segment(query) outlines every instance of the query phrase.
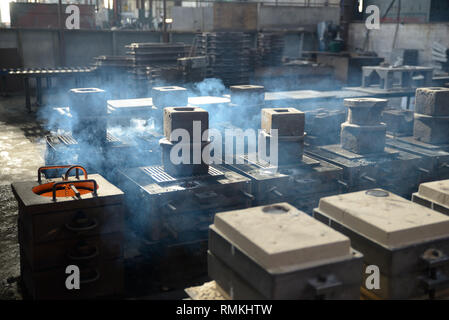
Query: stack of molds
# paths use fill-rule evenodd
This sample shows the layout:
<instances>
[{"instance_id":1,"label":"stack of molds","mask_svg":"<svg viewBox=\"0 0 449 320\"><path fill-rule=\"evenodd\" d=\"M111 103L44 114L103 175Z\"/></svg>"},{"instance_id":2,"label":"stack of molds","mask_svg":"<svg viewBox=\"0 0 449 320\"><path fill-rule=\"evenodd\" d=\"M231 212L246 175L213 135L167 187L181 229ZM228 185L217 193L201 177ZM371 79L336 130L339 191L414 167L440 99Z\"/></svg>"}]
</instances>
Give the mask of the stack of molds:
<instances>
[{"instance_id":1,"label":"stack of molds","mask_svg":"<svg viewBox=\"0 0 449 320\"><path fill-rule=\"evenodd\" d=\"M408 198L423 181L423 174L427 179L434 168L433 159L420 153L400 149L393 146L386 146L386 124L380 123L381 113L388 100L365 98L356 98L354 99L345 99L345 103L348 108L348 121L342 124L341 137L341 144L336 145L308 146L305 150L306 154L324 160L342 168L344 172L344 179L340 182L345 192L351 192L373 188L382 187Z\"/></svg>"},{"instance_id":2,"label":"stack of molds","mask_svg":"<svg viewBox=\"0 0 449 320\"><path fill-rule=\"evenodd\" d=\"M385 107L387 106L388 100L371 98L355 98L353 99L344 99L345 106L348 107L348 116L347 121L341 125L341 144L342 148L358 154L382 153L385 147L386 125L381 122L381 114Z\"/></svg>"},{"instance_id":3,"label":"stack of molds","mask_svg":"<svg viewBox=\"0 0 449 320\"><path fill-rule=\"evenodd\" d=\"M235 86L230 86L231 94L231 104L239 106L263 106L265 97L265 90L264 86L256 85L239 85Z\"/></svg>"},{"instance_id":4,"label":"stack of molds","mask_svg":"<svg viewBox=\"0 0 449 320\"><path fill-rule=\"evenodd\" d=\"M209 129L209 121L208 112L202 108L194 107L168 107L164 109L164 133L165 137L161 139L159 143L162 149L162 163L165 171L169 174L175 176L189 176L201 174L207 174L210 166L203 160L203 149L211 142L202 135ZM189 155L187 163L183 163L177 164L172 162L171 153L175 146L182 150L189 150ZM188 141L175 134L179 128L188 134ZM200 159L195 159L198 154ZM177 152L175 156L179 156Z\"/></svg>"},{"instance_id":5,"label":"stack of molds","mask_svg":"<svg viewBox=\"0 0 449 320\"><path fill-rule=\"evenodd\" d=\"M371 190L323 198L314 213L316 218L349 237L353 248L363 253L365 266L375 266L374 269L378 268L379 274L364 272L367 281L363 282L362 292L368 297L387 299L400 299L433 298L444 294L449 285L449 256L449 217L424 207L381 189ZM379 281L376 285L376 276Z\"/></svg>"},{"instance_id":6,"label":"stack of molds","mask_svg":"<svg viewBox=\"0 0 449 320\"><path fill-rule=\"evenodd\" d=\"M279 203L271 205L220 213L215 216L214 224L210 226L209 235L208 269L209 275L230 298L235 300L254 299L359 299L362 274L362 255L351 248L348 238L286 203Z\"/></svg>"},{"instance_id":7,"label":"stack of molds","mask_svg":"<svg viewBox=\"0 0 449 320\"><path fill-rule=\"evenodd\" d=\"M38 181L14 182L11 187L18 202L19 211L18 224L20 251L20 265L22 282L28 294L35 299L83 299L122 294L124 285L123 272L123 227L123 192L98 174L89 175L85 174L84 178L68 177L68 171L66 177L45 181L40 179L41 168L38 173ZM79 268L80 280L79 290L66 288L66 280L70 275L65 272L68 266L75 266ZM71 169L81 169L85 171L82 167L75 166ZM56 167L46 167L46 169L56 169ZM71 166L58 166L67 168Z\"/></svg>"},{"instance_id":8,"label":"stack of molds","mask_svg":"<svg viewBox=\"0 0 449 320\"><path fill-rule=\"evenodd\" d=\"M225 86L245 84L249 83L250 68L249 64L251 43L251 34L240 32L206 32L198 35L196 41L197 46L195 54L207 56L209 63L207 70L207 78L220 78Z\"/></svg>"},{"instance_id":9,"label":"stack of molds","mask_svg":"<svg viewBox=\"0 0 449 320\"><path fill-rule=\"evenodd\" d=\"M260 32L257 36L257 49L256 62L257 66L265 67L274 66L281 66L282 64L283 51L285 45L284 34L280 33L270 33Z\"/></svg>"},{"instance_id":10,"label":"stack of molds","mask_svg":"<svg viewBox=\"0 0 449 320\"><path fill-rule=\"evenodd\" d=\"M249 179L220 165L210 164L202 155L204 149L210 141L201 141L202 137L207 140L205 133L209 127L208 112L198 107L169 107L164 109L164 137L159 141L162 152L162 166L154 166L120 169L116 170L118 184L125 192L129 221L133 229L141 235L142 251L155 262L154 252L164 253L180 262L179 253L184 253L191 257L200 258L204 262L202 272L205 267L208 227L212 221L214 214L218 211L245 208L251 205L252 198L250 194L251 184ZM180 163L170 156L172 150L175 157L186 156L186 163ZM176 135L176 131L185 133L179 140ZM182 264L174 264L179 269L186 266Z\"/></svg>"},{"instance_id":11,"label":"stack of molds","mask_svg":"<svg viewBox=\"0 0 449 320\"><path fill-rule=\"evenodd\" d=\"M412 201L430 208L444 214L449 215L449 180L441 180L443 181L438 181L426 183L421 184L418 192L413 194Z\"/></svg>"},{"instance_id":12,"label":"stack of molds","mask_svg":"<svg viewBox=\"0 0 449 320\"><path fill-rule=\"evenodd\" d=\"M239 117L235 117L232 124L245 129L250 128L256 130L260 127L258 125L260 122L260 110L264 107L265 95L265 90L264 86L256 85L237 85L235 86L230 86L230 102L229 106L233 112L242 115Z\"/></svg>"},{"instance_id":13,"label":"stack of molds","mask_svg":"<svg viewBox=\"0 0 449 320\"><path fill-rule=\"evenodd\" d=\"M162 125L159 120L163 119L163 112L164 108L169 107L182 107L188 105L188 94L187 89L177 86L168 86L164 87L152 87L151 92L153 106L157 109L155 117L155 125L156 129L161 129Z\"/></svg>"},{"instance_id":14,"label":"stack of molds","mask_svg":"<svg viewBox=\"0 0 449 320\"><path fill-rule=\"evenodd\" d=\"M449 144L449 89L445 88L420 88L416 91L415 114L413 136L418 140L426 143L435 144Z\"/></svg>"},{"instance_id":15,"label":"stack of molds","mask_svg":"<svg viewBox=\"0 0 449 320\"><path fill-rule=\"evenodd\" d=\"M165 87L156 87L152 88L151 93L154 107L155 106L158 108L172 107L181 106L186 106L188 103L188 94L187 89L177 86L169 86Z\"/></svg>"},{"instance_id":16,"label":"stack of molds","mask_svg":"<svg viewBox=\"0 0 449 320\"><path fill-rule=\"evenodd\" d=\"M137 165L142 160L136 157L137 151L136 146L121 140L108 131L108 119L106 95L106 91L96 88L77 88L69 90L68 94L70 108L57 108L62 111L66 122L70 122L71 132L53 133L46 137L46 148L45 161L46 165L55 165L61 163L78 163L86 167L90 171L101 173L101 174L110 179L109 173L116 167L122 167L132 164ZM63 131L61 127L57 131ZM57 174L56 170L53 174ZM59 172L56 176L60 176Z\"/></svg>"},{"instance_id":17,"label":"stack of molds","mask_svg":"<svg viewBox=\"0 0 449 320\"><path fill-rule=\"evenodd\" d=\"M70 112L73 118L72 123L72 136L81 143L85 143L92 145L100 146L106 144L107 130L107 109L106 92L103 90L95 88L77 88L69 90L69 100Z\"/></svg>"},{"instance_id":18,"label":"stack of molds","mask_svg":"<svg viewBox=\"0 0 449 320\"><path fill-rule=\"evenodd\" d=\"M278 148L278 165L294 164L302 160L304 148L304 142L305 134L304 130L305 122L305 114L302 112L294 108L268 108L262 109L261 118L262 116L261 125L262 131L260 132L259 139L259 148L261 148L261 143L265 142L266 148L266 152L261 152L262 156L268 156L267 162L270 158L269 154L270 150L270 143L273 137L273 133L272 130L277 130Z\"/></svg>"},{"instance_id":19,"label":"stack of molds","mask_svg":"<svg viewBox=\"0 0 449 320\"><path fill-rule=\"evenodd\" d=\"M285 108L281 109L263 109L262 131L259 137L259 144L263 143L260 139L265 139L267 154L270 150L272 129L278 129L278 167L266 160L267 156L263 151L259 155L250 152L242 154L235 154L233 163L227 165L232 169L250 178L252 182L252 193L254 197L254 204L260 205L281 202L288 202L296 205L302 210L308 213L312 212L321 197L338 194L341 188L339 181L343 179L343 169L324 160L320 160L303 154L304 136L304 113L292 108Z\"/></svg>"}]
</instances>

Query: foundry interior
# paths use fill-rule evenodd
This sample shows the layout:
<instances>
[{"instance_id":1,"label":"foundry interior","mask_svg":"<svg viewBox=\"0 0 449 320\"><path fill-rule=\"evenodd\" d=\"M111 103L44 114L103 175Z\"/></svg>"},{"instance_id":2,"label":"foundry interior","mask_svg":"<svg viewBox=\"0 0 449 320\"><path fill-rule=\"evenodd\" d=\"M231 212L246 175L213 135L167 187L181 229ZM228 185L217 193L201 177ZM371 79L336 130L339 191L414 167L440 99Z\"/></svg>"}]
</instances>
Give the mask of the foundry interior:
<instances>
[{"instance_id":1,"label":"foundry interior","mask_svg":"<svg viewBox=\"0 0 449 320\"><path fill-rule=\"evenodd\" d=\"M199 300L325 300L448 299L449 295L449 8L448 0L230 0L1 0L0 5L0 300L92 299Z\"/></svg>"}]
</instances>

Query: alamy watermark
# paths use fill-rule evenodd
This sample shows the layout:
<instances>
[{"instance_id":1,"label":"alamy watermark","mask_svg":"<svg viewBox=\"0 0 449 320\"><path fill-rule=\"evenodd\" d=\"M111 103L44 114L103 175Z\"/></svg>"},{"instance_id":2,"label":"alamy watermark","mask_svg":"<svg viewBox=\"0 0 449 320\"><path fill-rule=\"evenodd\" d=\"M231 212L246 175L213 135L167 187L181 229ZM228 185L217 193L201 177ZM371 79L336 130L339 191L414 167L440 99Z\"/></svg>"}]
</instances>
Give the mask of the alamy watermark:
<instances>
[{"instance_id":1,"label":"alamy watermark","mask_svg":"<svg viewBox=\"0 0 449 320\"><path fill-rule=\"evenodd\" d=\"M224 138L220 131L216 129L207 129L201 135L201 121L193 121L193 129L191 138L189 131L181 128L173 130L170 135L170 141L176 141L170 152L170 160L174 165L185 164L223 164L223 159L225 164L245 164L245 159L241 157L235 157L236 154L240 155L245 153L245 145L247 148L247 160L253 162L264 161L275 167L278 163L278 129L272 129L269 136L265 137L262 130L257 131L250 129L226 129L224 132ZM225 156L223 157L223 147ZM268 150L267 143L269 146L269 153Z\"/></svg>"},{"instance_id":2,"label":"alamy watermark","mask_svg":"<svg viewBox=\"0 0 449 320\"><path fill-rule=\"evenodd\" d=\"M378 6L374 5L370 5L366 8L365 13L369 15L365 22L366 28L370 30L379 30L380 28L380 9Z\"/></svg>"},{"instance_id":3,"label":"alamy watermark","mask_svg":"<svg viewBox=\"0 0 449 320\"><path fill-rule=\"evenodd\" d=\"M80 288L80 270L78 266L74 265L70 265L66 267L65 272L65 273L69 275L66 279L65 284L67 290L79 290Z\"/></svg>"},{"instance_id":4,"label":"alamy watermark","mask_svg":"<svg viewBox=\"0 0 449 320\"><path fill-rule=\"evenodd\" d=\"M80 29L80 10L78 6L76 5L68 5L66 8L65 13L69 15L66 19L65 22L65 27L68 29Z\"/></svg>"}]
</instances>

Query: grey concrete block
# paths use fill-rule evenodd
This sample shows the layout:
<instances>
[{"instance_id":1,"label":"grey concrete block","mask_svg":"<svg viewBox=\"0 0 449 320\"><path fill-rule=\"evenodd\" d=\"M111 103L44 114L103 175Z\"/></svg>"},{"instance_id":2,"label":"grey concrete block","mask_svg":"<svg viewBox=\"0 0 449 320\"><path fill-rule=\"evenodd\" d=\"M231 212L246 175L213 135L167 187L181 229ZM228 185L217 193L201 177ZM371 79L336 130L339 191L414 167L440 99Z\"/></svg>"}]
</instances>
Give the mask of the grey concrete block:
<instances>
[{"instance_id":1,"label":"grey concrete block","mask_svg":"<svg viewBox=\"0 0 449 320\"><path fill-rule=\"evenodd\" d=\"M278 136L304 136L305 118L305 113L298 110L294 108L266 108L261 111L262 116L261 123L261 128L270 135L272 129L278 129Z\"/></svg>"},{"instance_id":2,"label":"grey concrete block","mask_svg":"<svg viewBox=\"0 0 449 320\"><path fill-rule=\"evenodd\" d=\"M304 144L305 136L282 136L278 138L278 154L277 161L278 165L296 164L302 161L304 150ZM268 162L272 158L270 153L271 147L270 147L272 136L264 131L261 131L259 137L259 150L262 150L261 143L264 139L266 147L266 152L261 152L260 155L263 160Z\"/></svg>"},{"instance_id":3,"label":"grey concrete block","mask_svg":"<svg viewBox=\"0 0 449 320\"><path fill-rule=\"evenodd\" d=\"M443 117L429 116L415 113L414 118L414 126L413 135L416 139L426 143L437 144L445 144L449 143L449 116Z\"/></svg>"},{"instance_id":4,"label":"grey concrete block","mask_svg":"<svg viewBox=\"0 0 449 320\"><path fill-rule=\"evenodd\" d=\"M383 152L385 147L386 133L386 125L382 124L371 126L363 126L352 124L346 122L341 125L341 147L349 151L359 154L364 154L379 153Z\"/></svg>"},{"instance_id":5,"label":"grey concrete block","mask_svg":"<svg viewBox=\"0 0 449 320\"><path fill-rule=\"evenodd\" d=\"M164 109L164 133L165 137L171 141L175 141L171 136L172 132L177 129L186 129L190 137L190 141L197 143L201 141L194 141L193 130L194 126L194 122L200 122L201 126L200 134L201 133L200 139L202 138L203 134L209 127L209 113L205 110L201 108L195 107L168 107Z\"/></svg>"},{"instance_id":6,"label":"grey concrete block","mask_svg":"<svg viewBox=\"0 0 449 320\"><path fill-rule=\"evenodd\" d=\"M80 117L107 116L107 108L106 91L96 88L75 88L70 90L69 91L69 105L71 113Z\"/></svg>"},{"instance_id":7,"label":"grey concrete block","mask_svg":"<svg viewBox=\"0 0 449 320\"><path fill-rule=\"evenodd\" d=\"M384 99L368 98L356 98L354 99L345 99L344 102L345 106L348 107L348 115L347 122L351 124L364 125L376 125L380 123L381 119L381 114L387 105L388 100Z\"/></svg>"},{"instance_id":8,"label":"grey concrete block","mask_svg":"<svg viewBox=\"0 0 449 320\"><path fill-rule=\"evenodd\" d=\"M234 86L230 86L231 94L231 103L240 106L255 106L264 105L265 90L264 86L252 85L238 85Z\"/></svg>"},{"instance_id":9,"label":"grey concrete block","mask_svg":"<svg viewBox=\"0 0 449 320\"><path fill-rule=\"evenodd\" d=\"M188 103L188 94L187 89L181 87L175 86L168 86L166 87L156 87L152 88L151 93L152 98L153 102L153 105L159 108L171 107L186 106Z\"/></svg>"},{"instance_id":10,"label":"grey concrete block","mask_svg":"<svg viewBox=\"0 0 449 320\"><path fill-rule=\"evenodd\" d=\"M419 88L416 90L415 111L416 113L425 115L434 116L449 116L449 88L435 87L430 88Z\"/></svg>"},{"instance_id":11,"label":"grey concrete block","mask_svg":"<svg viewBox=\"0 0 449 320\"><path fill-rule=\"evenodd\" d=\"M176 144L172 142L165 138L164 138L159 141L160 146L162 149L162 164L166 172L171 175L176 177L185 176L204 175L208 173L209 167L206 163L204 163L202 157L199 164L193 164L193 156L196 146L202 155L203 149L211 142L205 142L198 144L186 144L186 147L189 151L189 158L188 163L183 163L177 164L173 163L170 155L173 148Z\"/></svg>"}]
</instances>

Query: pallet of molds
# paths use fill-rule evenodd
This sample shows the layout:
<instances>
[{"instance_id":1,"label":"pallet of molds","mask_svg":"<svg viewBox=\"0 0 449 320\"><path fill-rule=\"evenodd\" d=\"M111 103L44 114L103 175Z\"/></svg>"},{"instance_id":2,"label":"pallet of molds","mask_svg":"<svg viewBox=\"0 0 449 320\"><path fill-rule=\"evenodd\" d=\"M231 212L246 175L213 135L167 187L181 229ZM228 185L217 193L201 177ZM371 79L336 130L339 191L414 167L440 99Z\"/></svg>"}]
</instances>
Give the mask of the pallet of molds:
<instances>
[{"instance_id":1,"label":"pallet of molds","mask_svg":"<svg viewBox=\"0 0 449 320\"><path fill-rule=\"evenodd\" d=\"M314 210L314 217L327 225L349 237L353 248L363 254L364 265L362 287L362 293L365 297L381 299L428 299L447 298L449 286L449 217L403 198L382 189L372 189L358 192L324 198L320 200L319 207Z\"/></svg>"},{"instance_id":2,"label":"pallet of molds","mask_svg":"<svg viewBox=\"0 0 449 320\"><path fill-rule=\"evenodd\" d=\"M256 65L261 67L274 66L278 66L282 65L283 50L285 45L284 36L282 33L270 33L262 32L258 33L257 40L257 48Z\"/></svg>"},{"instance_id":3,"label":"pallet of molds","mask_svg":"<svg viewBox=\"0 0 449 320\"><path fill-rule=\"evenodd\" d=\"M208 172L204 174L194 174L183 177L175 177L168 174L163 166L142 167L116 170L116 177L117 183L125 192L125 204L127 208L127 219L133 229L142 237L141 246L142 253L154 257L177 257L179 252L189 253L201 259L201 254L205 252L207 241L207 229L212 221L215 212L228 209L249 207L251 203L250 193L251 188L249 179L222 166L210 166Z\"/></svg>"},{"instance_id":4,"label":"pallet of molds","mask_svg":"<svg viewBox=\"0 0 449 320\"><path fill-rule=\"evenodd\" d=\"M430 88L420 88L416 90L413 136L402 137L396 138L401 142L431 150L438 150L449 151L449 88Z\"/></svg>"},{"instance_id":5,"label":"pallet of molds","mask_svg":"<svg viewBox=\"0 0 449 320\"><path fill-rule=\"evenodd\" d=\"M141 159L135 157L137 149L135 145L127 143L108 133L104 142L102 145L92 145L88 143L82 142L74 138L71 132L59 134L52 134L45 137L46 141L45 161L46 165L54 165L58 163L79 163L86 167L89 171L101 173L110 178L108 175L110 171L117 167L125 167L141 163Z\"/></svg>"},{"instance_id":6,"label":"pallet of molds","mask_svg":"<svg viewBox=\"0 0 449 320\"><path fill-rule=\"evenodd\" d=\"M382 187L406 197L410 197L422 180L422 174L426 174L432 170L432 165L426 157L390 147L385 147L386 133L386 125L381 122L381 113L387 103L387 99L357 98L355 99L345 99L345 105L349 108L347 121L341 125L340 144L317 146L307 146L305 151L307 155L318 158L343 168L343 178L340 182L346 192L349 192L378 187Z\"/></svg>"},{"instance_id":7,"label":"pallet of molds","mask_svg":"<svg viewBox=\"0 0 449 320\"><path fill-rule=\"evenodd\" d=\"M240 154L237 149L233 150L233 162L226 165L231 169L251 179L252 183L252 193L255 203L259 205L283 201L297 204L305 211L310 213L321 197L326 195L339 193L342 189L338 181L343 180L343 169L328 162L304 154L304 141L305 135L304 128L305 114L294 108L273 108L261 110L261 124L262 130L259 135L259 150L262 150L264 141L267 153L270 148L273 130L278 130L278 152L277 159L272 159L267 155L247 152Z\"/></svg>"},{"instance_id":8,"label":"pallet of molds","mask_svg":"<svg viewBox=\"0 0 449 320\"><path fill-rule=\"evenodd\" d=\"M386 140L386 145L392 148L416 155L422 158L422 162L424 166L416 168L420 174L419 183L449 178L449 152L436 149L429 149L417 144L406 143L401 139L387 135Z\"/></svg>"},{"instance_id":9,"label":"pallet of molds","mask_svg":"<svg viewBox=\"0 0 449 320\"><path fill-rule=\"evenodd\" d=\"M276 204L218 213L215 217L214 224L210 226L209 238L208 269L209 275L232 300L294 300L327 299L332 300L359 299L362 276L362 254L352 249L348 238L293 207L287 203L276 203Z\"/></svg>"},{"instance_id":10,"label":"pallet of molds","mask_svg":"<svg viewBox=\"0 0 449 320\"><path fill-rule=\"evenodd\" d=\"M197 37L198 49L198 54L207 55L209 60L208 74L212 76L220 78L226 86L237 84L241 84L248 83L249 75L248 63L249 61L250 45L249 36L242 32L218 32L213 33L203 33Z\"/></svg>"},{"instance_id":11,"label":"pallet of molds","mask_svg":"<svg viewBox=\"0 0 449 320\"><path fill-rule=\"evenodd\" d=\"M440 180L442 181L437 181L425 183L421 184L417 193L414 193L412 197L412 201L447 215L449 215L449 180Z\"/></svg>"},{"instance_id":12,"label":"pallet of molds","mask_svg":"<svg viewBox=\"0 0 449 320\"><path fill-rule=\"evenodd\" d=\"M125 202L127 209L127 218L130 225L141 238L141 252L159 264L167 265L167 268L176 269L180 272L187 272L184 263L186 255L205 262L207 245L207 236L208 228L216 212L229 209L250 207L252 199L250 195L251 184L249 179L220 165L209 165L202 157L197 164L190 158L188 163L178 163L172 159L171 152L181 142L175 141L171 134L174 130L183 129L189 133L190 141L182 141L183 148L188 148L191 155L199 150L200 158L204 149L209 145L210 141L197 142L193 141L193 122L201 122L201 137L208 128L209 118L208 112L200 108L194 107L166 107L164 111L164 138L160 139L159 146L162 157L162 165L157 165L122 169L116 170L117 183L125 192ZM193 269L200 270L196 265Z\"/></svg>"},{"instance_id":13,"label":"pallet of molds","mask_svg":"<svg viewBox=\"0 0 449 320\"><path fill-rule=\"evenodd\" d=\"M46 146L45 161L46 165L54 165L60 163L79 163L87 168L91 172L101 173L108 178L112 170L117 167L123 167L136 161L135 165L140 163L141 158L133 157L136 153L135 146L119 139L108 131L108 123L106 95L105 91L94 88L78 88L69 90L70 105L69 110L65 110L63 117L70 119L77 119L71 121L71 131L57 132L46 136Z\"/></svg>"}]
</instances>

